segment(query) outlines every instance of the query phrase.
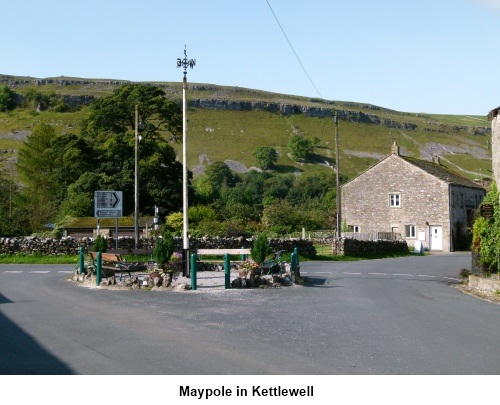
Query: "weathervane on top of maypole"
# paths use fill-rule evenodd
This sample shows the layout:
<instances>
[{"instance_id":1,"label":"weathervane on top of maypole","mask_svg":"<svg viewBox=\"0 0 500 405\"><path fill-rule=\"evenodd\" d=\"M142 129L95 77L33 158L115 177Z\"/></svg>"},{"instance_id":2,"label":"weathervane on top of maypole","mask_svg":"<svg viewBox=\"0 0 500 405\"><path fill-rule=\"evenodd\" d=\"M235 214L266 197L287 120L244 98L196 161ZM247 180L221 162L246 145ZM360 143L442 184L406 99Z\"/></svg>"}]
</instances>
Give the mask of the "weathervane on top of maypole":
<instances>
[{"instance_id":1,"label":"weathervane on top of maypole","mask_svg":"<svg viewBox=\"0 0 500 405\"><path fill-rule=\"evenodd\" d=\"M184 55L184 59L178 58L177 61L177 67L183 67L184 69L184 80L186 80L187 71L187 67L192 68L196 65L196 60L194 59L189 59L187 58L186 45L185 46Z\"/></svg>"},{"instance_id":2,"label":"weathervane on top of maypole","mask_svg":"<svg viewBox=\"0 0 500 405\"><path fill-rule=\"evenodd\" d=\"M183 145L182 149L183 155L183 276L189 276L189 248L188 225L188 180L187 157L187 110L186 94L187 90L187 68L193 68L196 64L196 60L187 58L186 46L185 46L183 59L179 58L177 60L177 67L181 67L184 69L183 86Z\"/></svg>"}]
</instances>

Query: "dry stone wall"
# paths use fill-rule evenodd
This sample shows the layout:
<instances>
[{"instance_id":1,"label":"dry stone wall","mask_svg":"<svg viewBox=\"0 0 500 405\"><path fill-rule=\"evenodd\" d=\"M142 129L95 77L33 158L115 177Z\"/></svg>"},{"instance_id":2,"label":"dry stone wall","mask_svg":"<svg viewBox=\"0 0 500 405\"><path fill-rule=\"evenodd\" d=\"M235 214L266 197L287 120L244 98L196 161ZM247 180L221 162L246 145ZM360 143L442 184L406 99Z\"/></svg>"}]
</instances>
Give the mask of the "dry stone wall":
<instances>
[{"instance_id":1,"label":"dry stone wall","mask_svg":"<svg viewBox=\"0 0 500 405\"><path fill-rule=\"evenodd\" d=\"M80 247L91 250L94 242L94 238L86 238L76 239L71 237L67 237L59 239L31 237L25 237L7 238L0 238L0 254L20 254L61 255L66 254L73 255L78 254ZM202 248L207 249L214 249L251 248L254 240L241 237L239 238L227 238L205 237L203 238L190 238L190 248L193 253L198 249ZM280 250L291 252L297 247L301 255L312 256L316 255L316 251L313 245L312 241L301 239L278 239L269 239L270 246L273 251ZM118 240L118 249L123 250L130 250L134 249L135 242L134 238L128 237L120 237ZM151 239L141 239L140 244L140 248L153 252L155 240ZM178 237L173 240L175 240L175 247L177 251L182 251L183 245L183 239ZM114 250L116 243L114 238L107 238L108 250Z\"/></svg>"}]
</instances>

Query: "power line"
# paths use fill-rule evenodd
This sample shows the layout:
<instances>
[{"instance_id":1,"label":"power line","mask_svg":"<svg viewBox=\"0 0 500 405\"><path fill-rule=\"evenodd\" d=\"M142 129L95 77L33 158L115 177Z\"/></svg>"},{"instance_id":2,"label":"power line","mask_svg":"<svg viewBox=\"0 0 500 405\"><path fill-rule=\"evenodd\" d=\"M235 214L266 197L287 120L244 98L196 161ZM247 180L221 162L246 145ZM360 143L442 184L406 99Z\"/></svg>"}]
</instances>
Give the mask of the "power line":
<instances>
[{"instance_id":1,"label":"power line","mask_svg":"<svg viewBox=\"0 0 500 405\"><path fill-rule=\"evenodd\" d=\"M295 56L302 68L308 79L320 97L320 98L324 98L323 97L312 80L303 64L300 59L289 39L284 30L277 17L270 4L268 0L265 1L268 5L274 17L284 36L293 52Z\"/></svg>"}]
</instances>

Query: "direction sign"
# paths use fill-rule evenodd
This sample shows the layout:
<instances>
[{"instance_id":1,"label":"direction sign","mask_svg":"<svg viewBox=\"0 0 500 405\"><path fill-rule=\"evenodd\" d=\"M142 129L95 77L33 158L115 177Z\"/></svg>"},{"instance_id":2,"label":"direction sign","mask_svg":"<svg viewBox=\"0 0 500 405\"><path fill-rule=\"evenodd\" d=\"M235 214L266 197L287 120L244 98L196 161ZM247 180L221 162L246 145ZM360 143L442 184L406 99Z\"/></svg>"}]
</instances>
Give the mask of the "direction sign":
<instances>
[{"instance_id":1,"label":"direction sign","mask_svg":"<svg viewBox=\"0 0 500 405\"><path fill-rule=\"evenodd\" d=\"M118 218L122 217L122 211L120 210L97 210L95 213L95 217L102 218Z\"/></svg>"},{"instance_id":2,"label":"direction sign","mask_svg":"<svg viewBox=\"0 0 500 405\"><path fill-rule=\"evenodd\" d=\"M101 218L102 217L106 217L117 218L122 216L122 191L95 191L94 195L94 199L95 217Z\"/></svg>"}]
</instances>

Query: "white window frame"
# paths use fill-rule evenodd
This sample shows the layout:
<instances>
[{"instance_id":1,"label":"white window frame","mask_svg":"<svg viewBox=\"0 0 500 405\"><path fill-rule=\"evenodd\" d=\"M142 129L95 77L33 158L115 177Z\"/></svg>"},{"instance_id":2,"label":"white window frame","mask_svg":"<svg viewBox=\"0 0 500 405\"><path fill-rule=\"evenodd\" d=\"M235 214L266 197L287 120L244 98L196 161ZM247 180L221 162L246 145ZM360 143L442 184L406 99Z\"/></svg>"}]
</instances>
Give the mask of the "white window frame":
<instances>
[{"instance_id":1,"label":"white window frame","mask_svg":"<svg viewBox=\"0 0 500 405\"><path fill-rule=\"evenodd\" d=\"M360 233L360 226L358 225L353 225L353 232L356 233Z\"/></svg>"},{"instance_id":2,"label":"white window frame","mask_svg":"<svg viewBox=\"0 0 500 405\"><path fill-rule=\"evenodd\" d=\"M390 193L389 196L389 206L392 208L397 208L401 207L401 194L399 193Z\"/></svg>"},{"instance_id":3,"label":"white window frame","mask_svg":"<svg viewBox=\"0 0 500 405\"><path fill-rule=\"evenodd\" d=\"M417 230L416 225L405 225L405 238L412 239L416 239L417 235Z\"/></svg>"}]
</instances>

